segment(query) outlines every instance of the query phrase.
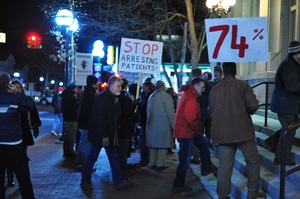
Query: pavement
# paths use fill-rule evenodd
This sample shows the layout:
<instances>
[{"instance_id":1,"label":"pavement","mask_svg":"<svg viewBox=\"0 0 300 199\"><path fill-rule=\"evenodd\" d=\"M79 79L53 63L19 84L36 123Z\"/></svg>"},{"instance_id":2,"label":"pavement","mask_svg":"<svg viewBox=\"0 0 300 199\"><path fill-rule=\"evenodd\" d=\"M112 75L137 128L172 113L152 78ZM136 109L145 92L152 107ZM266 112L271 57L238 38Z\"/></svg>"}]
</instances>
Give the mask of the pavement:
<instances>
[{"instance_id":1,"label":"pavement","mask_svg":"<svg viewBox=\"0 0 300 199\"><path fill-rule=\"evenodd\" d=\"M85 192L80 188L81 172L77 170L75 164L76 158L67 158L63 157L63 152L62 145L56 142L58 138L50 134L50 121L49 125L45 122L49 127L40 128L45 132L41 133L42 136L37 139L35 145L28 148L28 155L31 161L29 162L31 177L36 199L59 199L63 198L82 199L87 198L108 199L120 199L124 198L137 199L177 199L186 198L193 199L195 198L208 199L212 198L204 187L200 182L199 177L191 170L188 171L186 178L186 185L191 186L194 191L187 194L175 194L171 192L173 180L174 180L178 163L178 153L174 150L175 154L167 155L166 165L168 168L160 172L146 167L137 167L133 165L139 162L140 158L138 150L132 153L130 158L128 158L129 178L137 184L134 187L122 190L117 190L113 184L111 172L108 160L103 148L95 165L96 170L92 175L92 183L94 188L92 192ZM21 198L16 178L13 178L17 186L10 188L7 187L6 194L6 198L11 199L16 199ZM51 120L48 115L47 121ZM43 115L41 117L43 122Z\"/></svg>"}]
</instances>

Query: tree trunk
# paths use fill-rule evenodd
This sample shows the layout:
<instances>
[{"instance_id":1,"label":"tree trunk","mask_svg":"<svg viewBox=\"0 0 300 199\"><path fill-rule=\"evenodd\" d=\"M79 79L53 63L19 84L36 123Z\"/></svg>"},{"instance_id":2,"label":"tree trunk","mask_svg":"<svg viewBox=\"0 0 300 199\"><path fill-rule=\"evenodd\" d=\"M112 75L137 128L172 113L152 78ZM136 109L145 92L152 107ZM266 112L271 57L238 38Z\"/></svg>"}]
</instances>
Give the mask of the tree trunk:
<instances>
[{"instance_id":1,"label":"tree trunk","mask_svg":"<svg viewBox=\"0 0 300 199\"><path fill-rule=\"evenodd\" d=\"M194 69L198 67L198 48L197 44L198 44L196 36L195 25L193 16L192 5L191 0L185 0L186 7L187 11L187 16L189 32L190 40L191 59L191 63Z\"/></svg>"}]
</instances>

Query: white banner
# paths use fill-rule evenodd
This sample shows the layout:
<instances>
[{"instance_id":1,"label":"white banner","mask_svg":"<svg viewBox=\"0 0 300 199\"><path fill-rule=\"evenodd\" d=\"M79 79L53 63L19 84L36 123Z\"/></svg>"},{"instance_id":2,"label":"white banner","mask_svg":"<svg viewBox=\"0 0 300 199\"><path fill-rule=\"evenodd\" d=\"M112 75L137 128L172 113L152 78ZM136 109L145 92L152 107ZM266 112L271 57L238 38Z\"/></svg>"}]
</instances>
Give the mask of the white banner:
<instances>
[{"instance_id":1,"label":"white banner","mask_svg":"<svg viewBox=\"0 0 300 199\"><path fill-rule=\"evenodd\" d=\"M93 58L92 54L84 53L76 53L75 60L75 81L76 85L86 86L86 79L88 75L92 75L93 73Z\"/></svg>"},{"instance_id":2,"label":"white banner","mask_svg":"<svg viewBox=\"0 0 300 199\"><path fill-rule=\"evenodd\" d=\"M208 54L210 62L252 62L261 61L268 62L268 42L267 17L254 17L252 18L229 18L207 19L205 20L207 40Z\"/></svg>"},{"instance_id":3,"label":"white banner","mask_svg":"<svg viewBox=\"0 0 300 199\"><path fill-rule=\"evenodd\" d=\"M163 43L159 42L144 40L130 39L126 38L122 38L121 45L118 68L120 70L118 71L137 72L155 74L159 74L160 72L162 55L163 47Z\"/></svg>"}]
</instances>

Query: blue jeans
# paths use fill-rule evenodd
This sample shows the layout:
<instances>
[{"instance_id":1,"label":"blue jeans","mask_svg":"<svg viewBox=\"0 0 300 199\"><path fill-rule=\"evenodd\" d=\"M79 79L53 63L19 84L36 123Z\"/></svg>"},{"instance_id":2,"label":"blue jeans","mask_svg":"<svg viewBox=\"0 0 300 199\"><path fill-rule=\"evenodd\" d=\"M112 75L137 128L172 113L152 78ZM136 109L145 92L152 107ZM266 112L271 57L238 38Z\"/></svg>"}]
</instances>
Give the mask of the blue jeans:
<instances>
[{"instance_id":1,"label":"blue jeans","mask_svg":"<svg viewBox=\"0 0 300 199\"><path fill-rule=\"evenodd\" d=\"M205 173L210 171L212 164L211 162L210 147L208 139L201 134L197 134L199 135L194 139L194 145L195 145L199 148L199 152L201 161L201 173Z\"/></svg>"},{"instance_id":2,"label":"blue jeans","mask_svg":"<svg viewBox=\"0 0 300 199\"><path fill-rule=\"evenodd\" d=\"M58 134L61 134L62 132L63 126L63 122L62 113L58 113L60 114L54 114L54 122L52 127L52 131Z\"/></svg>"},{"instance_id":3,"label":"blue jeans","mask_svg":"<svg viewBox=\"0 0 300 199\"><path fill-rule=\"evenodd\" d=\"M77 153L77 159L76 164L79 165L84 165L86 161L90 151L91 145L89 141L87 140L88 134L88 130L83 129L79 129L80 135L80 139L78 148Z\"/></svg>"},{"instance_id":4,"label":"blue jeans","mask_svg":"<svg viewBox=\"0 0 300 199\"><path fill-rule=\"evenodd\" d=\"M111 167L113 180L117 185L122 183L123 182L123 178L121 172L119 161L117 148L113 147L114 148L105 148L106 153ZM94 165L97 160L100 153L102 147L97 145L91 144L91 148L86 162L84 165L82 173L82 181L90 181L93 168Z\"/></svg>"},{"instance_id":5,"label":"blue jeans","mask_svg":"<svg viewBox=\"0 0 300 199\"><path fill-rule=\"evenodd\" d=\"M176 177L173 183L173 187L179 187L185 185L185 177L188 169L190 165L191 151L194 140L195 139L189 138L178 138L177 140L179 143L179 164L177 168L176 175Z\"/></svg>"}]
</instances>

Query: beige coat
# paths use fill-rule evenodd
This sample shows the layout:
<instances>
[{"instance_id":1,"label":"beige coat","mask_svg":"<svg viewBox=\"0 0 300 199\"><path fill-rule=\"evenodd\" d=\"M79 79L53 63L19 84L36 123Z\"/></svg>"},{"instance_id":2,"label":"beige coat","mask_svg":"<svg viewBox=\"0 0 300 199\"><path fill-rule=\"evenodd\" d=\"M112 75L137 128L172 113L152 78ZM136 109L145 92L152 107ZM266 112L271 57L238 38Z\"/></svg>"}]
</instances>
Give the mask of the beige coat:
<instances>
[{"instance_id":1,"label":"beige coat","mask_svg":"<svg viewBox=\"0 0 300 199\"><path fill-rule=\"evenodd\" d=\"M149 97L147 105L147 115L146 138L146 146L154 148L168 148L173 145L173 141L172 130L174 123L175 111L172 96L167 93L163 91L156 91Z\"/></svg>"},{"instance_id":2,"label":"beige coat","mask_svg":"<svg viewBox=\"0 0 300 199\"><path fill-rule=\"evenodd\" d=\"M209 97L209 104L211 116L212 117L211 132L212 141L217 144L224 144L237 143L247 141L254 139L255 135L252 120L250 115L254 113L258 108L259 103L252 89L245 81L239 80L235 78L230 76L225 76L222 81L211 90Z\"/></svg>"}]
</instances>

